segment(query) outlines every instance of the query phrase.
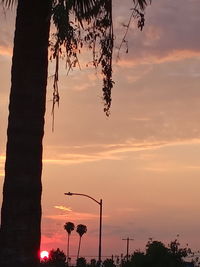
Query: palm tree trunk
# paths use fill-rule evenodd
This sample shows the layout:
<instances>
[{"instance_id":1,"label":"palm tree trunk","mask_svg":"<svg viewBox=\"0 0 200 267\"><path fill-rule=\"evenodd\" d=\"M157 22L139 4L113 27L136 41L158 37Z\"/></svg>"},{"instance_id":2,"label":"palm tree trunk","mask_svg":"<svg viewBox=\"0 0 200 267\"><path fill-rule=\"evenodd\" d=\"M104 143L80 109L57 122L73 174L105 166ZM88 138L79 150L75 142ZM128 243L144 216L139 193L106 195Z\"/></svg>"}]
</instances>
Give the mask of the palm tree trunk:
<instances>
[{"instance_id":1,"label":"palm tree trunk","mask_svg":"<svg viewBox=\"0 0 200 267\"><path fill-rule=\"evenodd\" d=\"M17 14L11 77L11 87L7 136L7 144L4 187L3 190L3 202L1 212L0 245L0 267L36 267L39 261L39 254L41 230L40 226L41 218L41 194L42 188L41 183L42 161L42 142L44 131L44 121L47 78L48 58L48 45L50 21L51 0L18 0Z\"/></svg>"},{"instance_id":2,"label":"palm tree trunk","mask_svg":"<svg viewBox=\"0 0 200 267\"><path fill-rule=\"evenodd\" d=\"M68 237L67 250L67 264L69 267L69 242L70 234L68 232Z\"/></svg>"},{"instance_id":3,"label":"palm tree trunk","mask_svg":"<svg viewBox=\"0 0 200 267\"><path fill-rule=\"evenodd\" d=\"M79 242L79 243L77 255L77 261L79 258L80 251L81 243L81 237L80 235Z\"/></svg>"}]
</instances>

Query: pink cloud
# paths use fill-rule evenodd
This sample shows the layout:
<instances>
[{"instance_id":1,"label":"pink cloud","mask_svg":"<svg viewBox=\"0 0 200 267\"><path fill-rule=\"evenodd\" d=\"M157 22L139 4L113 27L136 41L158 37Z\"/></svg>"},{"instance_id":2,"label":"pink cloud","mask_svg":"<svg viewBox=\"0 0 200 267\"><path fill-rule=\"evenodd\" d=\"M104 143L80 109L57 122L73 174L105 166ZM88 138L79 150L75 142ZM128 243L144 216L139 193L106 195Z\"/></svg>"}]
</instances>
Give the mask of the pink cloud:
<instances>
[{"instance_id":1,"label":"pink cloud","mask_svg":"<svg viewBox=\"0 0 200 267\"><path fill-rule=\"evenodd\" d=\"M42 217L49 219L61 221L66 221L66 219L76 221L81 221L92 220L98 218L99 218L99 214L85 213L73 212L69 212L71 213L58 215L56 214L49 215L45 215Z\"/></svg>"},{"instance_id":2,"label":"pink cloud","mask_svg":"<svg viewBox=\"0 0 200 267\"><path fill-rule=\"evenodd\" d=\"M125 58L125 57L117 62L117 66L121 67L122 68L130 68L143 64L149 65L154 64L160 64L168 62L173 62L180 61L185 59L196 58L200 57L200 50L191 50L183 49L185 50L180 50L176 49L178 50L172 50L162 54L150 53L145 54L147 55L143 55L140 57L130 58L130 57Z\"/></svg>"}]
</instances>

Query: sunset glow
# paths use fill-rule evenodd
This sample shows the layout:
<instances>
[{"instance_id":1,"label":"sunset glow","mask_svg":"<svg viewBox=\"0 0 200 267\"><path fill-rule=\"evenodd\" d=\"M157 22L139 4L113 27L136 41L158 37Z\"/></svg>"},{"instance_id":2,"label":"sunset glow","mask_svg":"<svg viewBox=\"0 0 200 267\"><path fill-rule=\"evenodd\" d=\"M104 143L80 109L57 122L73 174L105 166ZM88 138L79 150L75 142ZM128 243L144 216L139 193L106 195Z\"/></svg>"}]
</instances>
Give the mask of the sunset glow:
<instances>
[{"instance_id":1,"label":"sunset glow","mask_svg":"<svg viewBox=\"0 0 200 267\"><path fill-rule=\"evenodd\" d=\"M127 36L128 54L123 46L118 61L116 50L113 56L113 79L115 83L113 88L111 114L108 119L103 112L101 71L86 67L86 63L92 60L84 53L80 55L81 70L75 69L66 76L65 60L61 61L59 81L60 102L59 108L55 107L55 119L54 132L52 132L52 79L48 78L45 125L45 133L43 145L42 200L42 222L41 259L48 257L48 250L59 248L67 254L67 233L63 227L66 222L72 222L76 225L85 224L88 230L84 236L80 256L89 255L97 257L98 253L99 218L99 205L89 199L78 196L65 196L64 192L74 192L87 194L98 200L103 198L102 251L102 255L119 255L126 252L126 245L122 238L135 238L130 244L130 251L137 249L144 250L146 243L150 237L156 240L161 240L167 244L179 234L179 241L184 247L187 242L194 251L200 250L200 203L199 199L200 177L200 39L199 31L200 19L200 0L154 0L145 12L145 26L143 31L139 31L136 24L131 25ZM12 59L11 55L15 23L15 15L13 10L8 11L4 20L4 10L0 8L0 88L0 190L3 191L4 167L6 151L6 138L11 67ZM115 51L119 45L125 32L124 26L128 22L132 0L113 0L115 40ZM76 256L79 237L75 229L70 235L70 257ZM54 63L49 62L49 78L54 74Z\"/></svg>"},{"instance_id":2,"label":"sunset glow","mask_svg":"<svg viewBox=\"0 0 200 267\"><path fill-rule=\"evenodd\" d=\"M40 254L40 258L44 260L44 259L48 259L49 257L49 252L47 251L41 251Z\"/></svg>"}]
</instances>

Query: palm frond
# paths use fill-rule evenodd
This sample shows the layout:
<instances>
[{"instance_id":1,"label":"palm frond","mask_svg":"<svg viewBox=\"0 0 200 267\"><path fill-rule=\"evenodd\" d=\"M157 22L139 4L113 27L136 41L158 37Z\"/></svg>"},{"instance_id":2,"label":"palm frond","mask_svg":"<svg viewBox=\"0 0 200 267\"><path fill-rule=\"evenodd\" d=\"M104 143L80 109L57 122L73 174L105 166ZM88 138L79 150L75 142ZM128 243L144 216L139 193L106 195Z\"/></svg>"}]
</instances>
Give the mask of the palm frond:
<instances>
[{"instance_id":1,"label":"palm frond","mask_svg":"<svg viewBox=\"0 0 200 267\"><path fill-rule=\"evenodd\" d=\"M111 97L111 93L114 83L112 79L112 61L114 42L112 14L112 0L53 0L52 19L56 29L51 46L52 55L51 58L56 60L56 67L54 77L53 107L52 112L54 115L54 107L56 103L59 103L58 80L58 74L59 58L66 57L66 65L68 69L67 73L77 65L80 67L78 57L82 47L86 45L92 53L93 57L91 64L96 68L100 66L103 78L103 86L102 88L103 94L102 98L104 103L104 111L107 116L109 116L112 99ZM151 3L151 0L132 0L134 5L132 9L131 19L136 19L138 22L138 28L142 30L145 22L144 15L146 6Z\"/></svg>"},{"instance_id":2,"label":"palm frond","mask_svg":"<svg viewBox=\"0 0 200 267\"><path fill-rule=\"evenodd\" d=\"M86 20L90 20L98 14L101 5L102 7L104 1L106 0L71 0L71 2L73 2L71 6L72 10L75 12L76 16L79 21Z\"/></svg>"},{"instance_id":3,"label":"palm frond","mask_svg":"<svg viewBox=\"0 0 200 267\"><path fill-rule=\"evenodd\" d=\"M0 0L1 3L6 7L8 7L6 8L12 7L17 4L17 0Z\"/></svg>"},{"instance_id":4,"label":"palm frond","mask_svg":"<svg viewBox=\"0 0 200 267\"><path fill-rule=\"evenodd\" d=\"M108 117L111 104L111 90L113 86L112 73L113 36L112 19L112 0L53 0L52 18L53 22L56 27L56 32L53 36L54 41L51 46L52 56L51 58L56 60L56 66L58 66L59 58L60 57L66 56L66 64L69 72L74 66L79 65L78 55L84 44L92 51L93 58L92 65L96 67L101 66L101 70L103 75L103 89L104 110ZM59 101L59 94L57 89L58 75L58 68L56 68L54 78L53 106L52 113L53 114L55 103Z\"/></svg>"},{"instance_id":5,"label":"palm frond","mask_svg":"<svg viewBox=\"0 0 200 267\"><path fill-rule=\"evenodd\" d=\"M133 1L135 5L139 5L139 8L142 10L146 9L144 8L149 4L147 3L151 3L151 0L133 0Z\"/></svg>"}]
</instances>

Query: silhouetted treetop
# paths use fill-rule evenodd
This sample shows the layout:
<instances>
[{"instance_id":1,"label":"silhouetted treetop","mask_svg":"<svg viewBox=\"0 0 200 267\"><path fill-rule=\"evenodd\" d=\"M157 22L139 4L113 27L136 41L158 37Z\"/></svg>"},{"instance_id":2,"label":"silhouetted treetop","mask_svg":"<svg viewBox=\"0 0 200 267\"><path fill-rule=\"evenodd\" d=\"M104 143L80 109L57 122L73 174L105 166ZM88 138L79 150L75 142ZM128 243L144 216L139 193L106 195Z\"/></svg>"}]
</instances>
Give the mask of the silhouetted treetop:
<instances>
[{"instance_id":1,"label":"silhouetted treetop","mask_svg":"<svg viewBox=\"0 0 200 267\"><path fill-rule=\"evenodd\" d=\"M158 241L149 240L146 246L146 253L139 251L135 251L131 258L131 261L127 264L125 261L124 266L125 267L158 267L181 267L185 266L184 258L191 254L191 250L187 247L184 248L180 247L180 244L176 238L175 240L170 242L169 246L165 246L162 242Z\"/></svg>"},{"instance_id":2,"label":"silhouetted treetop","mask_svg":"<svg viewBox=\"0 0 200 267\"><path fill-rule=\"evenodd\" d=\"M66 222L64 226L64 228L67 232L68 234L72 234L70 233L74 230L75 226L74 223L70 222Z\"/></svg>"},{"instance_id":3,"label":"silhouetted treetop","mask_svg":"<svg viewBox=\"0 0 200 267\"><path fill-rule=\"evenodd\" d=\"M76 231L79 235L81 238L83 235L84 234L87 232L87 226L82 224L78 224L80 225L77 225Z\"/></svg>"}]
</instances>

